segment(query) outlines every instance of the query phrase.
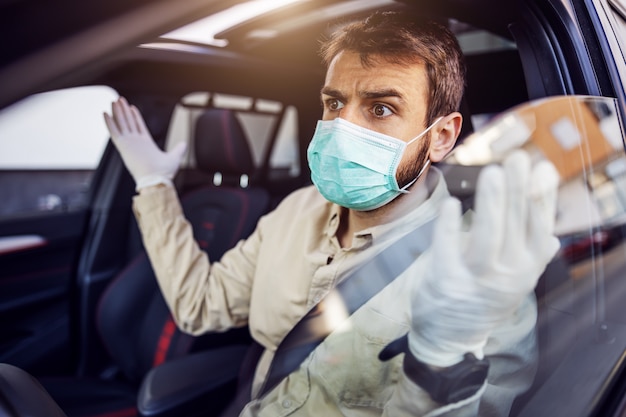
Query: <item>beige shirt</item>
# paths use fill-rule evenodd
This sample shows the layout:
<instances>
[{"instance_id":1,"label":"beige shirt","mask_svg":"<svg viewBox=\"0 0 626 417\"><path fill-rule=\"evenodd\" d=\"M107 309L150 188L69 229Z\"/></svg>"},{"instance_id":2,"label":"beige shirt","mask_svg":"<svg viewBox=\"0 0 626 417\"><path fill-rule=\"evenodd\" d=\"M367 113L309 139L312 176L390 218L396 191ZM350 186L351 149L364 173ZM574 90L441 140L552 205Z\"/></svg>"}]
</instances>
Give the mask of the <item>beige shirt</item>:
<instances>
[{"instance_id":1,"label":"beige shirt","mask_svg":"<svg viewBox=\"0 0 626 417\"><path fill-rule=\"evenodd\" d=\"M287 196L274 211L261 218L254 233L225 254L219 262L211 262L194 240L191 227L184 217L175 190L170 187L159 187L135 197L134 208L146 248L167 303L179 328L192 334L223 330L248 324L253 338L266 348L257 369L253 392L259 389L277 346L298 321L336 285L339 278L398 239L436 216L441 203L448 194L442 174L435 167L429 171L430 197L416 208L391 222L370 228L355 234L351 248L341 248L336 236L342 208L325 200L312 185ZM444 406L434 403L426 393L403 375L401 355L387 362L378 361L377 355L386 344L407 332L410 324L409 280L421 276L419 258L410 268L360 309L309 356L300 368L262 399L252 401L241 416L323 415L386 416L455 416L476 415L480 405L481 415L504 416L516 394L524 390L532 379L535 352L534 331L536 308L531 299L492 336L484 350L491 360L489 383L473 397L460 403Z\"/></svg>"}]
</instances>

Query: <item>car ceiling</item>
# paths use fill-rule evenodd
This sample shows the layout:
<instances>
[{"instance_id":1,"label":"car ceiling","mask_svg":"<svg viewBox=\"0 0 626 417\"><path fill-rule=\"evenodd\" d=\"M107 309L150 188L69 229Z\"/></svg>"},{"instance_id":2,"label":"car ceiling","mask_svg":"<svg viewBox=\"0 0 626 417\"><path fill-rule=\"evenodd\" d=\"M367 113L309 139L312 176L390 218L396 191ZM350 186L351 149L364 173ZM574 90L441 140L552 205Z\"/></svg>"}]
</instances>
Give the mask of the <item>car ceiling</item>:
<instances>
[{"instance_id":1,"label":"car ceiling","mask_svg":"<svg viewBox=\"0 0 626 417\"><path fill-rule=\"evenodd\" d=\"M158 36L213 12L233 6L242 1L180 0L93 0L88 2L79 0L0 0L0 33L14 42L5 42L0 58L0 108L5 106L31 93L63 83L101 67L103 57L116 53L118 58L134 59L151 53L137 50L136 45L156 40ZM350 4L344 0L317 0L296 4L238 25L217 35L228 39L228 47L208 53L203 59L218 58L224 62L235 61L237 55L243 54L270 62L292 63L295 67L318 69L319 61L316 53L319 34L330 30L327 19L301 19L302 24L290 25L285 16L302 16L324 6ZM484 28L501 35L508 36L507 27L514 11L509 2L500 0L403 0L399 2L387 2L387 8L410 8L421 14L449 17ZM271 28L276 32L271 39L251 39L250 34ZM181 59L197 59L181 53ZM370 12L366 7L362 14ZM166 59L172 60L172 53Z\"/></svg>"}]
</instances>

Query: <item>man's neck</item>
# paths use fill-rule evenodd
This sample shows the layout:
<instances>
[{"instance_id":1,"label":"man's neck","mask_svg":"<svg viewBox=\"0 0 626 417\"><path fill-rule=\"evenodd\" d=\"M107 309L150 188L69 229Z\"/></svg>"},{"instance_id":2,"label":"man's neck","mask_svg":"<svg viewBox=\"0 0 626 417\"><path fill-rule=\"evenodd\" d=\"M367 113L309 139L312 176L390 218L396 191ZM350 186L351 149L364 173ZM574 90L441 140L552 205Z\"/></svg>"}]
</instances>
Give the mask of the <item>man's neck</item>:
<instances>
[{"instance_id":1,"label":"man's neck","mask_svg":"<svg viewBox=\"0 0 626 417\"><path fill-rule=\"evenodd\" d=\"M354 234L372 227L390 222L399 218L405 215L423 203L428 197L430 193L427 180L428 174L426 170L419 180L408 189L409 193L400 195L389 203L375 210L369 211L359 211L347 209L342 210L339 227L337 231L337 238L342 248L347 248L351 247Z\"/></svg>"}]
</instances>

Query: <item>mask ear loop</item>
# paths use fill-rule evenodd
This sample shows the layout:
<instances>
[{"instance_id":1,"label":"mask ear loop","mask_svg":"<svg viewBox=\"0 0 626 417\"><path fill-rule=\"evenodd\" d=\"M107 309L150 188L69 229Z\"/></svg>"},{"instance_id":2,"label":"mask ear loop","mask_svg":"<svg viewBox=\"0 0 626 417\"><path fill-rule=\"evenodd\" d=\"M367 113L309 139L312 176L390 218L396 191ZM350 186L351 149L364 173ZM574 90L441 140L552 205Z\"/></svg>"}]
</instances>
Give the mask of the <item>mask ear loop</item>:
<instances>
[{"instance_id":1,"label":"mask ear loop","mask_svg":"<svg viewBox=\"0 0 626 417\"><path fill-rule=\"evenodd\" d=\"M427 159L422 168L416 177L411 181L399 190L401 193L408 194L409 192L407 189L415 183L421 176L425 170L431 163L430 159ZM421 133L414 138L407 142L407 147L412 143L420 138L430 131L433 127L443 119L443 116L440 116L428 127Z\"/></svg>"},{"instance_id":2,"label":"mask ear loop","mask_svg":"<svg viewBox=\"0 0 626 417\"><path fill-rule=\"evenodd\" d=\"M443 119L443 116L441 116L438 118L429 126L422 132L418 135L409 141L406 145L407 147L415 141L422 137L423 136L427 133L437 124Z\"/></svg>"},{"instance_id":3,"label":"mask ear loop","mask_svg":"<svg viewBox=\"0 0 626 417\"><path fill-rule=\"evenodd\" d=\"M430 159L427 159L422 168L416 177L410 182L399 190L401 193L406 194L411 193L407 189L415 183L421 176L425 170L430 164L431 163Z\"/></svg>"}]
</instances>

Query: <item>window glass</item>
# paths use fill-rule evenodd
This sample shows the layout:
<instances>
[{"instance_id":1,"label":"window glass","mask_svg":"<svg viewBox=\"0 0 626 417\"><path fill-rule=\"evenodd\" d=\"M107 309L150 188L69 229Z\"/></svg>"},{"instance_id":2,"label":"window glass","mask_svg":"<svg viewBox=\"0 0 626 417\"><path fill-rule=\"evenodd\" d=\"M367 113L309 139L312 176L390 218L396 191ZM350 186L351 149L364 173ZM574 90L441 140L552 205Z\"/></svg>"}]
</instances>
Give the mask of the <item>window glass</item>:
<instances>
[{"instance_id":1,"label":"window glass","mask_svg":"<svg viewBox=\"0 0 626 417\"><path fill-rule=\"evenodd\" d=\"M97 166L109 136L102 118L103 111L109 111L111 102L117 98L117 94L112 88L101 86L90 86L43 93L31 96L0 112L0 169L93 169Z\"/></svg>"},{"instance_id":2,"label":"window glass","mask_svg":"<svg viewBox=\"0 0 626 417\"><path fill-rule=\"evenodd\" d=\"M528 100L528 92L520 58L516 43L512 40L499 35L456 20L450 20L448 24L458 41L464 55L467 69L465 94L460 109L464 117L462 138L471 131L479 129L492 119L498 113Z\"/></svg>"},{"instance_id":3,"label":"window glass","mask_svg":"<svg viewBox=\"0 0 626 417\"><path fill-rule=\"evenodd\" d=\"M597 7L605 13L599 12L599 16L602 22L602 28L607 39L611 50L613 54L613 58L618 70L622 83L622 89L625 84L623 80L626 80L626 3L622 0L604 0L596 2Z\"/></svg>"},{"instance_id":4,"label":"window glass","mask_svg":"<svg viewBox=\"0 0 626 417\"><path fill-rule=\"evenodd\" d=\"M270 142L274 126L277 121L277 116L273 115L254 113L240 112L236 115L239 120L250 145L254 162L257 167L262 164L265 152Z\"/></svg>"},{"instance_id":5,"label":"window glass","mask_svg":"<svg viewBox=\"0 0 626 417\"><path fill-rule=\"evenodd\" d=\"M536 325L538 355L538 369L526 400L517 404L515 416L583 416L614 374L614 367L619 365L626 345L626 318L623 299L626 289L623 273L626 267L626 157L623 144L624 132L617 101L611 98L569 96L549 98L521 105L493 119L459 145L441 168L447 177L451 192L471 208L478 170L485 165L502 161L511 151L521 148L527 151L534 162L544 159L552 162L560 176L556 215L555 233L561 242L560 249L541 277L535 291L538 314Z\"/></svg>"},{"instance_id":6,"label":"window glass","mask_svg":"<svg viewBox=\"0 0 626 417\"><path fill-rule=\"evenodd\" d=\"M248 110L252 107L254 100L249 97L238 96L223 94L213 94L213 102L214 106L220 108L224 108L244 110Z\"/></svg>"},{"instance_id":7,"label":"window glass","mask_svg":"<svg viewBox=\"0 0 626 417\"><path fill-rule=\"evenodd\" d=\"M462 50L465 55L491 52L505 50L516 49L515 43L502 37L459 21L452 20L448 23L450 28L455 34Z\"/></svg>"},{"instance_id":8,"label":"window glass","mask_svg":"<svg viewBox=\"0 0 626 417\"><path fill-rule=\"evenodd\" d=\"M217 108L232 109L242 128L251 150L253 161L257 168L261 167L270 152L269 169L271 178L292 177L299 175L300 171L298 153L298 140L297 109L291 105L285 108L282 103L276 101L239 96L202 92L195 92L185 96L175 110L168 134L166 148L170 149L181 141L189 143L187 154L182 164L182 168L193 169L197 166L194 153L194 139L195 125L199 116L208 108Z\"/></svg>"},{"instance_id":9,"label":"window glass","mask_svg":"<svg viewBox=\"0 0 626 417\"><path fill-rule=\"evenodd\" d=\"M626 2L622 0L608 0L609 3L616 16L620 18L622 23L626 23ZM622 30L624 28L623 24L622 26Z\"/></svg>"},{"instance_id":10,"label":"window glass","mask_svg":"<svg viewBox=\"0 0 626 417\"><path fill-rule=\"evenodd\" d=\"M0 192L4 200L0 208L0 216L19 215L54 210L70 210L83 207L93 171L97 167L109 137L102 116L103 112L109 111L111 103L119 96L113 89L105 86L88 86L54 91L33 95L0 112Z\"/></svg>"},{"instance_id":11,"label":"window glass","mask_svg":"<svg viewBox=\"0 0 626 417\"><path fill-rule=\"evenodd\" d=\"M299 176L300 170L297 142L298 133L297 116L297 111L294 106L289 106L286 110L281 124L277 134L276 142L269 165L273 168L270 172L277 176L286 175L293 177Z\"/></svg>"}]
</instances>

